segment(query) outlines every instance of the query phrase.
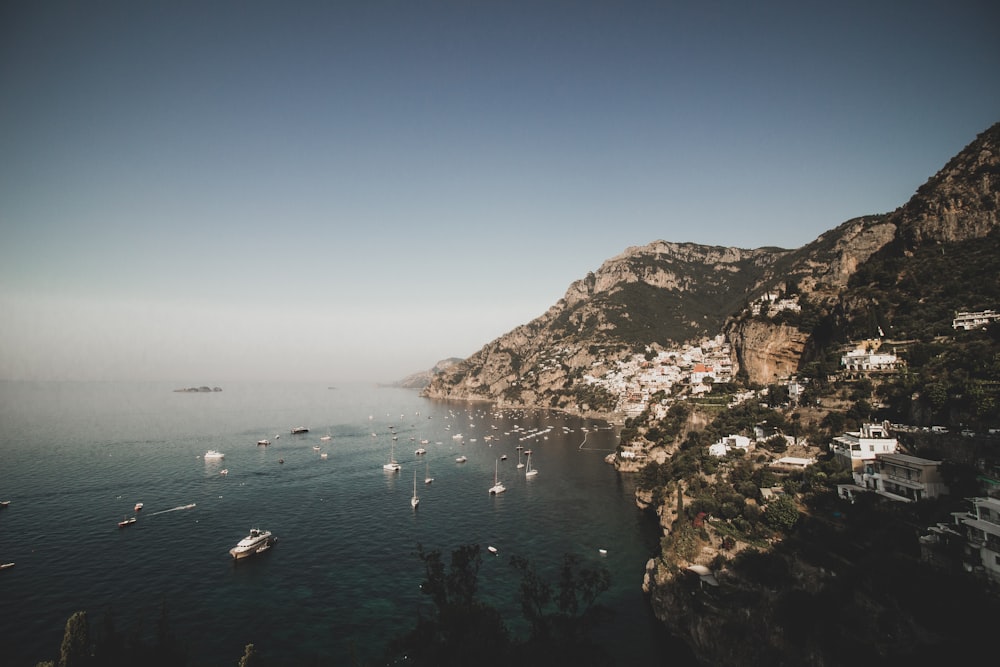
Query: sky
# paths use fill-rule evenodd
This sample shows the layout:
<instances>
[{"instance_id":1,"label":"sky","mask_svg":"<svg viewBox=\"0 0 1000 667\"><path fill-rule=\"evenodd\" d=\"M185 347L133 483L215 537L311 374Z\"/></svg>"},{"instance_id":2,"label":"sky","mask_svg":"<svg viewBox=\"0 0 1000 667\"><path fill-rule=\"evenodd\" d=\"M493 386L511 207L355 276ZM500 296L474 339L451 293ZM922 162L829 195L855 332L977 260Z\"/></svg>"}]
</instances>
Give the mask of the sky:
<instances>
[{"instance_id":1,"label":"sky","mask_svg":"<svg viewBox=\"0 0 1000 667\"><path fill-rule=\"evenodd\" d=\"M171 381L183 386L249 381L392 382L448 357L467 357L492 340L546 312L579 279L625 249L659 240L742 247L799 247L854 216L892 211L1000 116L1000 5L990 0L613 2L359 0L354 2L184 0L60 1L10 0L0 4L0 380Z\"/></svg>"}]
</instances>

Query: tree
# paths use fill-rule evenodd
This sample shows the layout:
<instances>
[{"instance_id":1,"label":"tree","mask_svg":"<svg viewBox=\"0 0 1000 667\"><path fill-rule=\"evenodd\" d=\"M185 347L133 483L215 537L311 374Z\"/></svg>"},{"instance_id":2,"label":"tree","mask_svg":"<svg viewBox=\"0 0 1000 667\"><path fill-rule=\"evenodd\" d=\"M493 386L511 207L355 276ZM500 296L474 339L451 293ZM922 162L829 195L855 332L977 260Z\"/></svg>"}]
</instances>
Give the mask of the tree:
<instances>
[{"instance_id":1,"label":"tree","mask_svg":"<svg viewBox=\"0 0 1000 667\"><path fill-rule=\"evenodd\" d=\"M61 646L58 667L78 667L89 664L90 658L89 626L86 611L77 611L67 621Z\"/></svg>"},{"instance_id":2,"label":"tree","mask_svg":"<svg viewBox=\"0 0 1000 667\"><path fill-rule=\"evenodd\" d=\"M788 531L794 526L798 519L799 512L795 501L789 496L783 495L772 501L767 504L764 510L764 520L767 525L776 530L784 531Z\"/></svg>"}]
</instances>

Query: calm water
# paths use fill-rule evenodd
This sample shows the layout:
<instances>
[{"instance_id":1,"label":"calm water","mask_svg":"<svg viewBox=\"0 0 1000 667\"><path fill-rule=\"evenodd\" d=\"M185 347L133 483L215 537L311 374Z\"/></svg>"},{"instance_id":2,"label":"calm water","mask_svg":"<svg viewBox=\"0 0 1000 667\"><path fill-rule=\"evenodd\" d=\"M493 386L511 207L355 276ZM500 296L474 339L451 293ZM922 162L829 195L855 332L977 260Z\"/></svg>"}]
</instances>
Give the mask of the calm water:
<instances>
[{"instance_id":1,"label":"calm water","mask_svg":"<svg viewBox=\"0 0 1000 667\"><path fill-rule=\"evenodd\" d=\"M466 543L480 543L485 553L480 582L483 596L501 608L515 633L520 612L512 596L517 584L506 557L524 555L542 572L554 572L565 552L610 569L613 587L602 600L617 612L601 636L622 664L680 662L647 611L640 589L643 567L655 547L656 531L634 506L632 482L602 460L618 441L612 430L553 413L493 413L489 406L429 401L408 390L363 386L227 385L221 393L186 394L162 384L0 383L0 499L13 501L0 512L0 561L17 563L0 574L0 653L15 666L56 658L65 620L76 610L89 610L93 623L110 606L122 631L140 617L152 628L165 601L172 627L187 645L196 665L236 664L247 642L290 664L318 655L338 664L351 664L352 655L376 664L386 641L412 627L417 610L430 608L418 588L423 572L414 552L417 544L446 553ZM269 528L280 540L270 552L234 566L227 552L251 527ZM531 449L538 476L528 479L516 468L519 443ZM509 491L495 498L488 494L498 457L501 477ZM143 501L137 524L120 531L116 523ZM401 473L384 472L394 444ZM409 506L415 472L421 503L415 512ZM207 449L223 451L224 462L202 460ZM308 425L309 434L291 436L291 427ZM486 545L497 546L500 557L489 556ZM260 438L272 439L269 448L255 445ZM525 436L548 428L544 437Z\"/></svg>"}]
</instances>

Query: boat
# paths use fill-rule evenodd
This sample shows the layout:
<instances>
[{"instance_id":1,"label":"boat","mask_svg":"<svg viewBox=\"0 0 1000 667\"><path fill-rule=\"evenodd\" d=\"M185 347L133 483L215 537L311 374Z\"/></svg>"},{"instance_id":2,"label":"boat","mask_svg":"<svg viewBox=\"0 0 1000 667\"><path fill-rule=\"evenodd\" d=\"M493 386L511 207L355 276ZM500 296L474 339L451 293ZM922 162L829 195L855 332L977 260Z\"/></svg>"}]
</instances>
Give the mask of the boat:
<instances>
[{"instance_id":1,"label":"boat","mask_svg":"<svg viewBox=\"0 0 1000 667\"><path fill-rule=\"evenodd\" d=\"M122 521L118 522L118 528L122 529L137 522L137 517L132 517L130 518L124 518Z\"/></svg>"},{"instance_id":2,"label":"boat","mask_svg":"<svg viewBox=\"0 0 1000 667\"><path fill-rule=\"evenodd\" d=\"M489 545L487 548L490 553L494 554L498 554L498 550L495 546Z\"/></svg>"},{"instance_id":3,"label":"boat","mask_svg":"<svg viewBox=\"0 0 1000 667\"><path fill-rule=\"evenodd\" d=\"M534 477L539 472L531 467L531 459L530 455L527 459L527 465L525 473L525 477Z\"/></svg>"},{"instance_id":4,"label":"boat","mask_svg":"<svg viewBox=\"0 0 1000 667\"><path fill-rule=\"evenodd\" d=\"M425 464L425 484L431 484L434 480L434 478L429 476L429 464Z\"/></svg>"},{"instance_id":5,"label":"boat","mask_svg":"<svg viewBox=\"0 0 1000 667\"><path fill-rule=\"evenodd\" d=\"M455 462L463 463L467 461L467 457L463 455L462 455L454 459L457 461Z\"/></svg>"},{"instance_id":6,"label":"boat","mask_svg":"<svg viewBox=\"0 0 1000 667\"><path fill-rule=\"evenodd\" d=\"M143 507L144 506L142 502L137 502L134 507L134 511L139 512Z\"/></svg>"},{"instance_id":7,"label":"boat","mask_svg":"<svg viewBox=\"0 0 1000 667\"><path fill-rule=\"evenodd\" d=\"M267 446L271 444L269 440L267 439L262 439L257 441L257 445L260 446Z\"/></svg>"},{"instance_id":8,"label":"boat","mask_svg":"<svg viewBox=\"0 0 1000 667\"><path fill-rule=\"evenodd\" d=\"M489 490L490 495L498 495L506 491L505 486L499 481L498 476L498 460L495 467L495 475L494 484Z\"/></svg>"},{"instance_id":9,"label":"boat","mask_svg":"<svg viewBox=\"0 0 1000 667\"><path fill-rule=\"evenodd\" d=\"M328 434L326 435L322 436L321 435L320 440L326 442L326 441L330 441L332 439L332 435Z\"/></svg>"},{"instance_id":10,"label":"boat","mask_svg":"<svg viewBox=\"0 0 1000 667\"><path fill-rule=\"evenodd\" d=\"M413 509L416 509L419 504L419 499L416 492L416 473L414 470L413 494L410 502Z\"/></svg>"},{"instance_id":11,"label":"boat","mask_svg":"<svg viewBox=\"0 0 1000 667\"><path fill-rule=\"evenodd\" d=\"M10 505L11 501L10 500L6 500L4 501L0 501L0 508L5 508Z\"/></svg>"},{"instance_id":12,"label":"boat","mask_svg":"<svg viewBox=\"0 0 1000 667\"><path fill-rule=\"evenodd\" d=\"M397 461L394 456L394 443L392 443L391 449L391 453L389 461L383 465L383 470L391 472L399 472L401 469L401 465Z\"/></svg>"},{"instance_id":13,"label":"boat","mask_svg":"<svg viewBox=\"0 0 1000 667\"><path fill-rule=\"evenodd\" d=\"M312 449L317 452L320 451L321 447L319 446L313 446Z\"/></svg>"},{"instance_id":14,"label":"boat","mask_svg":"<svg viewBox=\"0 0 1000 667\"><path fill-rule=\"evenodd\" d=\"M253 528L247 536L240 540L236 546L229 550L230 555L236 560L251 556L266 551L277 540L270 531Z\"/></svg>"},{"instance_id":15,"label":"boat","mask_svg":"<svg viewBox=\"0 0 1000 667\"><path fill-rule=\"evenodd\" d=\"M223 469L220 471L220 475L224 476L228 475L229 472L228 469Z\"/></svg>"},{"instance_id":16,"label":"boat","mask_svg":"<svg viewBox=\"0 0 1000 667\"><path fill-rule=\"evenodd\" d=\"M321 458L322 459L326 459L328 458L328 454L325 452L320 454Z\"/></svg>"},{"instance_id":17,"label":"boat","mask_svg":"<svg viewBox=\"0 0 1000 667\"><path fill-rule=\"evenodd\" d=\"M14 566L16 562L7 562L9 563L4 563L0 564L0 570L8 569Z\"/></svg>"},{"instance_id":18,"label":"boat","mask_svg":"<svg viewBox=\"0 0 1000 667\"><path fill-rule=\"evenodd\" d=\"M426 454L427 450L422 447L415 450L415 455L422 455Z\"/></svg>"},{"instance_id":19,"label":"boat","mask_svg":"<svg viewBox=\"0 0 1000 667\"><path fill-rule=\"evenodd\" d=\"M517 469L525 468L525 464L521 461L521 455L520 446L518 449L518 458Z\"/></svg>"},{"instance_id":20,"label":"boat","mask_svg":"<svg viewBox=\"0 0 1000 667\"><path fill-rule=\"evenodd\" d=\"M203 458L206 460L217 460L224 459L224 454L216 450L208 450Z\"/></svg>"},{"instance_id":21,"label":"boat","mask_svg":"<svg viewBox=\"0 0 1000 667\"><path fill-rule=\"evenodd\" d=\"M502 454L504 455L501 455L500 460L504 460L504 462L508 458L506 454Z\"/></svg>"},{"instance_id":22,"label":"boat","mask_svg":"<svg viewBox=\"0 0 1000 667\"><path fill-rule=\"evenodd\" d=\"M291 429L291 434L299 434L308 433L309 429L304 426L298 426Z\"/></svg>"}]
</instances>

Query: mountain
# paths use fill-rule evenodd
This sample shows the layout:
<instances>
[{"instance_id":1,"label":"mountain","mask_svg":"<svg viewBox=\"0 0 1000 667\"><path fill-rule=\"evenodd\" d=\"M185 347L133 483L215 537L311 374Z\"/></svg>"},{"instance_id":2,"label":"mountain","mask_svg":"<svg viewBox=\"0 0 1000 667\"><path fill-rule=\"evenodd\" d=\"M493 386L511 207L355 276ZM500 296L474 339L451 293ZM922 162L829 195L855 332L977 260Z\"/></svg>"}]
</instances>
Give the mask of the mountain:
<instances>
[{"instance_id":1,"label":"mountain","mask_svg":"<svg viewBox=\"0 0 1000 667\"><path fill-rule=\"evenodd\" d=\"M421 389L427 386L431 381L434 376L455 364L460 363L463 359L454 357L443 360L437 362L431 369L414 373L393 384L393 386L404 388L417 389Z\"/></svg>"},{"instance_id":2,"label":"mountain","mask_svg":"<svg viewBox=\"0 0 1000 667\"><path fill-rule=\"evenodd\" d=\"M502 406L538 406L585 414L609 414L614 398L584 382L584 374L600 375L628 356L723 334L732 346L735 368L748 383L764 384L822 361L833 343L843 343L850 334L882 332L915 336L916 322L902 332L889 321L915 306L898 286L914 282L919 272L911 260L997 237L1000 192L1000 122L986 130L926 182L905 205L890 213L853 218L798 249L767 248L745 249L660 241L628 249L570 286L564 296L543 315L490 342L472 356L436 374L422 393L430 397L492 400ZM795 298L802 311L774 316L755 314L750 306L767 293ZM971 279L955 289L950 301L970 309L997 303L982 295L982 280ZM919 321L940 330L950 325L951 307L936 309L933 322ZM894 303L882 303L874 292L896 294ZM954 271L961 270L962 256L952 256L948 265ZM858 331L861 322L869 322L868 331Z\"/></svg>"}]
</instances>

